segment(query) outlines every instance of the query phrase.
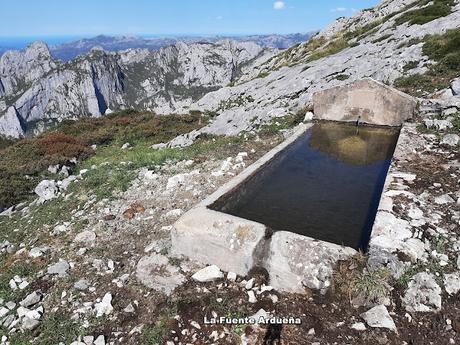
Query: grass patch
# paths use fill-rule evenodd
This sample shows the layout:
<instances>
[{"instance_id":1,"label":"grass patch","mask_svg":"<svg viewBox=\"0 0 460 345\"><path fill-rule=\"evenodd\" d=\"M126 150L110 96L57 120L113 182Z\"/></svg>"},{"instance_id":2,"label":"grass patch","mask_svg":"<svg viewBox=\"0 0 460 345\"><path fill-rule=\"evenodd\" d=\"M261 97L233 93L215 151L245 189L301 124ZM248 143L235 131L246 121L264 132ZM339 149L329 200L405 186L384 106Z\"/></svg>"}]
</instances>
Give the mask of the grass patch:
<instances>
[{"instance_id":1,"label":"grass patch","mask_svg":"<svg viewBox=\"0 0 460 345\"><path fill-rule=\"evenodd\" d=\"M441 89L448 87L450 81L459 75L460 71L460 29L448 30L444 35L432 35L424 37L423 53L436 62L429 67L428 71L424 74L417 74L396 79L394 85L403 91L416 96L423 96Z\"/></svg>"},{"instance_id":2,"label":"grass patch","mask_svg":"<svg viewBox=\"0 0 460 345\"><path fill-rule=\"evenodd\" d=\"M273 118L270 122L263 124L260 128L258 132L260 136L266 136L270 135L279 134L280 131L292 128L299 124L304 120L307 109L302 109L295 114L293 114L278 118Z\"/></svg>"},{"instance_id":3,"label":"grass patch","mask_svg":"<svg viewBox=\"0 0 460 345\"><path fill-rule=\"evenodd\" d=\"M419 63L418 61L410 61L403 66L403 70L406 72L407 71L415 68L418 67Z\"/></svg>"},{"instance_id":4,"label":"grass patch","mask_svg":"<svg viewBox=\"0 0 460 345\"><path fill-rule=\"evenodd\" d=\"M390 287L389 283L390 279L390 274L386 269L380 268L372 268L367 265L367 258L363 254L359 254L346 261L340 262L334 276L333 291L338 292L340 296L346 296L350 302L356 298L363 299L369 303L374 303L388 296L390 292Z\"/></svg>"},{"instance_id":5,"label":"grass patch","mask_svg":"<svg viewBox=\"0 0 460 345\"><path fill-rule=\"evenodd\" d=\"M444 17L450 14L452 10L452 8L455 4L455 0L434 0L430 5L403 13L402 15L395 20L395 25L400 25L407 22L411 25L415 24L422 25L442 17ZM420 6L426 5L430 1L420 1Z\"/></svg>"},{"instance_id":6,"label":"grass patch","mask_svg":"<svg viewBox=\"0 0 460 345\"><path fill-rule=\"evenodd\" d=\"M392 34L388 34L384 35L374 40L373 43L376 43L381 42L388 39L389 38L393 36Z\"/></svg>"},{"instance_id":7,"label":"grass patch","mask_svg":"<svg viewBox=\"0 0 460 345\"><path fill-rule=\"evenodd\" d=\"M348 42L345 38L341 37L332 41L322 48L315 51L309 56L308 61L314 61L322 58L325 57L336 54L341 51L349 47Z\"/></svg>"},{"instance_id":8,"label":"grass patch","mask_svg":"<svg viewBox=\"0 0 460 345\"><path fill-rule=\"evenodd\" d=\"M349 79L350 76L346 74L339 74L335 76L335 79L338 80L343 81Z\"/></svg>"}]
</instances>

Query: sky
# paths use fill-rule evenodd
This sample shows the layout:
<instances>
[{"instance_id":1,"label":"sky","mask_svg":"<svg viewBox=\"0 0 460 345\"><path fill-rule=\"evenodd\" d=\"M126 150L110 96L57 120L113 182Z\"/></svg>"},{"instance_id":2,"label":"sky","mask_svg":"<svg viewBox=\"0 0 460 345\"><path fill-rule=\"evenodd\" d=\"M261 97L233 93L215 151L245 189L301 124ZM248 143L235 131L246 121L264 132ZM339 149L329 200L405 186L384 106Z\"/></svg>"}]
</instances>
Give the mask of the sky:
<instances>
[{"instance_id":1,"label":"sky","mask_svg":"<svg viewBox=\"0 0 460 345\"><path fill-rule=\"evenodd\" d=\"M78 0L71 1L55 0L0 0L1 17L0 24L0 37L25 37L58 36L91 37L99 34L114 35L201 35L229 34L234 35L278 33L282 34L313 31L324 27L338 17L351 15L358 10L376 5L380 1L376 0L288 0L281 1L269 0Z\"/></svg>"}]
</instances>

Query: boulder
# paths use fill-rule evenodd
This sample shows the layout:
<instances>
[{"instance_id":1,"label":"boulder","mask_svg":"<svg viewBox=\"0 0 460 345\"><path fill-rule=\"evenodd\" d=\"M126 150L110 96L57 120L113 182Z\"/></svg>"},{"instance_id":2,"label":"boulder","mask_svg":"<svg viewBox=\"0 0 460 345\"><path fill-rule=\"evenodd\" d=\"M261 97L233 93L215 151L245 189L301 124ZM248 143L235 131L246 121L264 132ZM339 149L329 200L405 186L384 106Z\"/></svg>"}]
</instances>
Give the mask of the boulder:
<instances>
[{"instance_id":1,"label":"boulder","mask_svg":"<svg viewBox=\"0 0 460 345\"><path fill-rule=\"evenodd\" d=\"M59 191L58 185L57 185L56 181L52 180L42 180L36 187L34 191L39 196L41 200L46 201L56 198Z\"/></svg>"},{"instance_id":2,"label":"boulder","mask_svg":"<svg viewBox=\"0 0 460 345\"><path fill-rule=\"evenodd\" d=\"M444 275L444 286L446 291L449 295L453 295L457 294L460 290L460 272L457 272L453 273Z\"/></svg>"},{"instance_id":3,"label":"boulder","mask_svg":"<svg viewBox=\"0 0 460 345\"><path fill-rule=\"evenodd\" d=\"M383 305L379 305L374 307L366 312L360 315L370 327L379 328L386 328L396 332L396 326L392 318L389 314L387 308Z\"/></svg>"},{"instance_id":4,"label":"boulder","mask_svg":"<svg viewBox=\"0 0 460 345\"><path fill-rule=\"evenodd\" d=\"M215 280L220 279L224 277L224 275L220 269L216 265L212 265L206 267L195 273L192 277L193 280L200 282L209 282Z\"/></svg>"},{"instance_id":5,"label":"boulder","mask_svg":"<svg viewBox=\"0 0 460 345\"><path fill-rule=\"evenodd\" d=\"M452 81L451 80L450 86L454 95L460 95L460 78L457 78Z\"/></svg>"},{"instance_id":6,"label":"boulder","mask_svg":"<svg viewBox=\"0 0 460 345\"><path fill-rule=\"evenodd\" d=\"M409 283L408 288L402 300L406 310L410 312L421 312L440 311L442 302L441 295L442 290L437 283L433 274L422 272L415 275Z\"/></svg>"},{"instance_id":7,"label":"boulder","mask_svg":"<svg viewBox=\"0 0 460 345\"><path fill-rule=\"evenodd\" d=\"M457 146L460 141L460 136L456 134L448 134L444 135L441 141L442 146L443 145L452 146Z\"/></svg>"},{"instance_id":8,"label":"boulder","mask_svg":"<svg viewBox=\"0 0 460 345\"><path fill-rule=\"evenodd\" d=\"M145 256L141 258L137 265L136 272L136 278L142 283L148 287L160 292L170 295L174 289L185 281L185 277L182 275L177 267L170 264L168 258L163 255L154 253L148 256Z\"/></svg>"}]
</instances>

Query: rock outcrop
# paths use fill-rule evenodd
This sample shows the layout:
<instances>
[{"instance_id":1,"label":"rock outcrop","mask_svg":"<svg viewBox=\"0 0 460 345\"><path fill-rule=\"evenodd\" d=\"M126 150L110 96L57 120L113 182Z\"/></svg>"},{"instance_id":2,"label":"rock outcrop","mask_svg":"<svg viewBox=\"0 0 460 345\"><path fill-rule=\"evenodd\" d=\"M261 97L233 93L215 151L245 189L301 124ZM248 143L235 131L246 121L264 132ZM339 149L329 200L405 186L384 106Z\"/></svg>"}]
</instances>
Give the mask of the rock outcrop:
<instances>
[{"instance_id":1,"label":"rock outcrop","mask_svg":"<svg viewBox=\"0 0 460 345\"><path fill-rule=\"evenodd\" d=\"M88 54L79 56L73 60L64 63L53 59L46 44L39 42L30 45L25 52L13 51L6 52L0 60L0 135L20 137L26 132L39 131L64 119L73 119L85 116L97 117L114 110L118 110L132 107L140 109L154 110L160 113L170 113L180 108L184 109L207 93L229 84L253 64L258 63L273 55L276 50L264 48L254 43L225 40L215 44L207 43L184 44L180 43L155 51L144 49L132 49L115 53L106 52L100 48L93 48Z\"/></svg>"}]
</instances>

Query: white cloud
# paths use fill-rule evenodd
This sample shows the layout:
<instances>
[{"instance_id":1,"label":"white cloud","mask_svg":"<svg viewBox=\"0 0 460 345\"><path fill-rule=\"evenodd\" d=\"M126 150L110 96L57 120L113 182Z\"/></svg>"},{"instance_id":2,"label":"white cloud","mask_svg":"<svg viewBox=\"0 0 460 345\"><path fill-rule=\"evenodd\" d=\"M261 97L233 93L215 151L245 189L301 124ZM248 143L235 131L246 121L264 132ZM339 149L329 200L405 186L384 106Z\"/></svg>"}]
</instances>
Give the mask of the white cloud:
<instances>
[{"instance_id":1,"label":"white cloud","mask_svg":"<svg viewBox=\"0 0 460 345\"><path fill-rule=\"evenodd\" d=\"M332 11L330 12L343 12L347 11L347 8L343 7L338 7L330 10Z\"/></svg>"},{"instance_id":2,"label":"white cloud","mask_svg":"<svg viewBox=\"0 0 460 345\"><path fill-rule=\"evenodd\" d=\"M222 16L218 16L217 15L216 20L222 20L225 18Z\"/></svg>"},{"instance_id":3,"label":"white cloud","mask_svg":"<svg viewBox=\"0 0 460 345\"><path fill-rule=\"evenodd\" d=\"M273 8L276 10L282 10L286 8L286 6L285 2L281 1L276 1L275 3L274 1Z\"/></svg>"}]
</instances>

